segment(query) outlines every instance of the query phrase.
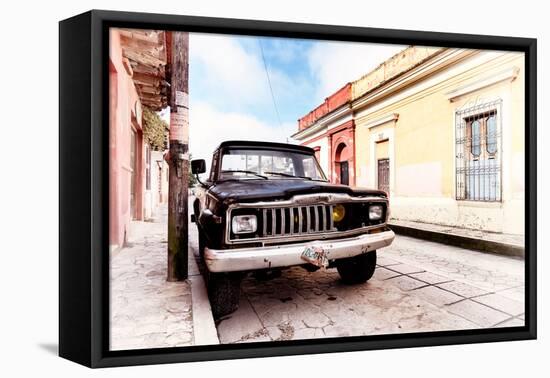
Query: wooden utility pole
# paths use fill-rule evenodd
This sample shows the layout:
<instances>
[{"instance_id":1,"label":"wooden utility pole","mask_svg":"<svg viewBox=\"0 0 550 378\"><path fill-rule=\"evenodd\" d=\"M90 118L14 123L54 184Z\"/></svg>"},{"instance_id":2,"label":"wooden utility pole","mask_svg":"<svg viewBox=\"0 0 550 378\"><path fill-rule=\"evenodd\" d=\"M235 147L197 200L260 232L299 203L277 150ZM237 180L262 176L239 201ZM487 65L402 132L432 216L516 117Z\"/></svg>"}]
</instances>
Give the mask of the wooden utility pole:
<instances>
[{"instance_id":1,"label":"wooden utility pole","mask_svg":"<svg viewBox=\"0 0 550 378\"><path fill-rule=\"evenodd\" d=\"M189 34L182 32L167 32L167 45L170 75L170 96L169 100L170 108L169 155L169 185L168 218L168 268L167 281L177 281L186 279L188 275L188 186L189 154L188 144L189 138L188 66L189 62L188 50L189 44Z\"/></svg>"}]
</instances>

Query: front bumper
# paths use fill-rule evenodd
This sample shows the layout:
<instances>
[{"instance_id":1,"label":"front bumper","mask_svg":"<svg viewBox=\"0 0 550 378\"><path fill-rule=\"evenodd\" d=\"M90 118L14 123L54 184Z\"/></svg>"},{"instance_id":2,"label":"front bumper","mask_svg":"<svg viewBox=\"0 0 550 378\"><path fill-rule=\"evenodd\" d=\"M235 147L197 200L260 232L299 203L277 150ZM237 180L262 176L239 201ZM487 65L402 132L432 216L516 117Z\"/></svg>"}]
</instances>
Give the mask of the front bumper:
<instances>
[{"instance_id":1,"label":"front bumper","mask_svg":"<svg viewBox=\"0 0 550 378\"><path fill-rule=\"evenodd\" d=\"M263 247L218 250L206 248L204 256L207 267L212 272L221 272L244 271L282 267L306 264L307 262L300 257L305 248L309 246L320 247L324 249L330 261L355 256L382 248L390 245L394 239L395 235L393 231L389 230L372 234L364 234L343 239L325 240L316 240L294 244L268 246Z\"/></svg>"}]
</instances>

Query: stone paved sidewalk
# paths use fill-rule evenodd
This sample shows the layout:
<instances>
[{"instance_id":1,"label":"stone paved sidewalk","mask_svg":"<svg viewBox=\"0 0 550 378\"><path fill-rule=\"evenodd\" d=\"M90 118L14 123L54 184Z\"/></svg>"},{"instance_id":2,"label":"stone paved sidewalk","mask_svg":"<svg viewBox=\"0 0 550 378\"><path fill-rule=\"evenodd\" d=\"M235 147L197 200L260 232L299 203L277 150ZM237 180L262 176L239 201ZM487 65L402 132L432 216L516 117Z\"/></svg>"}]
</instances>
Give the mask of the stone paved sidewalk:
<instances>
[{"instance_id":1,"label":"stone paved sidewalk","mask_svg":"<svg viewBox=\"0 0 550 378\"><path fill-rule=\"evenodd\" d=\"M517 235L476 230L456 227L452 227L434 224L397 220L391 220L390 224L419 229L431 230L443 233L460 235L462 236L487 240L502 243L511 244L520 247L524 247L525 243L525 239L524 235Z\"/></svg>"},{"instance_id":2,"label":"stone paved sidewalk","mask_svg":"<svg viewBox=\"0 0 550 378\"><path fill-rule=\"evenodd\" d=\"M453 227L427 223L398 220L393 219L389 223L390 227L398 234L409 236L470 249L517 257L524 257L525 253L525 236L468 229L467 228Z\"/></svg>"},{"instance_id":3,"label":"stone paved sidewalk","mask_svg":"<svg viewBox=\"0 0 550 378\"><path fill-rule=\"evenodd\" d=\"M166 261L167 245L166 208L162 207L158 213L158 217L151 222L133 222L129 240L129 246L111 255L110 284L111 305L110 322L110 350L121 350L194 345L192 298L192 289L189 281L177 282L167 282Z\"/></svg>"}]
</instances>

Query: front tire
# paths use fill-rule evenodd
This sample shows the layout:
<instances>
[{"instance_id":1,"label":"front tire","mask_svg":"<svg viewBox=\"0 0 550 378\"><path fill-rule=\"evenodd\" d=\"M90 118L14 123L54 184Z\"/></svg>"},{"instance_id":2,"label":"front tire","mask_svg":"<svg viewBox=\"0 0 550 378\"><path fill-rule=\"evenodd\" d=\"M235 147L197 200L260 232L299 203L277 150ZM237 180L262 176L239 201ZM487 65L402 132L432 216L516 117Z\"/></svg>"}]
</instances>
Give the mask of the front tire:
<instances>
[{"instance_id":1,"label":"front tire","mask_svg":"<svg viewBox=\"0 0 550 378\"><path fill-rule=\"evenodd\" d=\"M202 261L205 283L206 281L207 290L212 312L215 319L225 316L237 310L239 305L240 295L240 285L242 278L242 274L238 273L218 273L210 272L206 265L204 256L206 245L206 237L200 227L198 227L198 234L199 254Z\"/></svg>"},{"instance_id":2,"label":"front tire","mask_svg":"<svg viewBox=\"0 0 550 378\"><path fill-rule=\"evenodd\" d=\"M204 253L206 245L206 238L200 227L197 227L198 235L198 243L199 255L204 262Z\"/></svg>"},{"instance_id":3,"label":"front tire","mask_svg":"<svg viewBox=\"0 0 550 378\"><path fill-rule=\"evenodd\" d=\"M216 320L235 311L238 309L240 296L240 284L242 279L242 275L238 273L214 273L207 271L207 285L208 295L213 315Z\"/></svg>"},{"instance_id":4,"label":"front tire","mask_svg":"<svg viewBox=\"0 0 550 378\"><path fill-rule=\"evenodd\" d=\"M376 251L372 251L367 253L348 258L338 260L336 266L339 274L342 280L345 284L357 284L366 282L373 276L376 266Z\"/></svg>"}]
</instances>

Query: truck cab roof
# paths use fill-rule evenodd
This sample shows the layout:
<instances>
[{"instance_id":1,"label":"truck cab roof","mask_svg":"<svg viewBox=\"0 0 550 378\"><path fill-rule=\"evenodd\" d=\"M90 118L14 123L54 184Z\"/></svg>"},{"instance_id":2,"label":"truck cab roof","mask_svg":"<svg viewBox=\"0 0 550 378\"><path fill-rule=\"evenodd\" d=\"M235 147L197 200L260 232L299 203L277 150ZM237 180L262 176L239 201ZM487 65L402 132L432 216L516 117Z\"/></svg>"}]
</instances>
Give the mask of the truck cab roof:
<instances>
[{"instance_id":1,"label":"truck cab roof","mask_svg":"<svg viewBox=\"0 0 550 378\"><path fill-rule=\"evenodd\" d=\"M312 148L300 145L292 144L271 142L259 141L229 140L231 141L225 141L220 144L216 150L228 148L243 148L266 149L285 150L298 151L304 153L310 154L314 154L314 150Z\"/></svg>"}]
</instances>

